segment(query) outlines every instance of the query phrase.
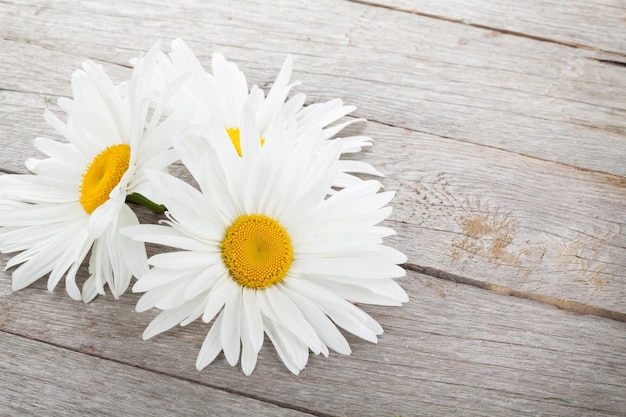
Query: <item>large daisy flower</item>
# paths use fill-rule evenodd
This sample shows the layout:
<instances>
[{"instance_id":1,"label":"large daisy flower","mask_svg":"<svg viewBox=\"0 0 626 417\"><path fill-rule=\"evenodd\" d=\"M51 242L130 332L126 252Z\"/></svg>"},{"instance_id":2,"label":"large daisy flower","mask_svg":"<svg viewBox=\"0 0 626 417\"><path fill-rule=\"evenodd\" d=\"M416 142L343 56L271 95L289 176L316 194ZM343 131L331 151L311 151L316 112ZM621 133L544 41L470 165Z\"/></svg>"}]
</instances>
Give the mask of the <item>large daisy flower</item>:
<instances>
[{"instance_id":1,"label":"large daisy flower","mask_svg":"<svg viewBox=\"0 0 626 417\"><path fill-rule=\"evenodd\" d=\"M212 73L207 72L194 54L181 39L172 42L171 51L168 55L161 54L155 84L164 89L174 80L186 75L187 80L176 92L170 103L173 109L185 109L191 116L191 121L200 125L206 124L208 120L215 119L228 136L240 155L240 132L243 107L249 102L260 133L259 141L264 142L277 119L293 119L296 124L296 132L293 139L297 141L311 129L322 129L321 140L333 139L345 127L365 119L353 119L334 124L345 116L354 111L356 107L343 104L342 100L335 99L322 103L317 103L304 107L305 95L301 93L296 94L286 101L292 87L297 86L299 82L290 83L292 71L292 60L290 56L286 58L281 70L267 96L256 84L249 89L244 73L233 62L228 62L222 54L214 53L212 57ZM362 161L348 160L340 160L339 165L339 173L333 185L341 187L360 180L354 173L382 176L374 167ZM366 136L350 136L334 139L341 143L341 153L359 152L364 146L371 146L373 140ZM205 135L206 140L210 144L215 138Z\"/></svg>"},{"instance_id":2,"label":"large daisy flower","mask_svg":"<svg viewBox=\"0 0 626 417\"><path fill-rule=\"evenodd\" d=\"M0 250L4 253L22 251L7 263L6 268L20 265L12 274L12 290L20 290L49 273L48 288L51 292L64 275L67 293L74 299L81 299L81 293L75 281L77 271L90 250L89 267L90 276L83 286L82 299L86 302L103 293L106 283L116 299L126 290L133 275L140 276L148 270L144 245L121 235L118 229L138 223L138 219L125 203L127 196L153 198L144 173L145 169L161 169L176 159L171 150L169 131L177 121L175 114L163 121L161 108L148 110L155 93L150 92L152 75L158 51L156 46L143 58L138 61L130 82L115 87L100 66L87 60L72 76L73 99L59 98L58 105L69 115L66 124L46 109L44 117L70 143L65 143L46 138L37 138L34 145L50 158L28 160L26 165L35 175L5 175L0 177L0 194L5 206L15 206L0 217Z\"/></svg>"},{"instance_id":3,"label":"large daisy flower","mask_svg":"<svg viewBox=\"0 0 626 417\"><path fill-rule=\"evenodd\" d=\"M135 309L140 312L153 308L163 310L146 328L142 338L148 339L178 324L186 325L199 318L212 324L197 358L196 367L200 370L212 362L222 350L232 367L241 359L243 373L251 374L266 333L290 372L298 374L306 364L310 353L328 355L330 349L342 354L350 354L350 347L338 327L374 343L383 330L375 320L352 302L399 306L408 300L406 293L393 279L404 276L405 272L399 265L407 259L402 253L383 244L383 238L394 233L391 229L377 225L392 213L388 204L394 192L380 192L380 182L372 180L352 184L329 196L329 191L337 174L341 145L336 143L321 147L323 131L314 128L294 144L295 127L275 129L262 147L254 114L244 108L240 134L241 156L226 141L216 141L215 149L208 149L201 161L187 165L200 190L168 174L155 172L149 174L156 187L169 190L164 202L168 209L166 225L139 225L121 231L135 239L176 248L173 252L154 255L148 262L154 267L136 282L132 291L144 292ZM184 160L199 159L199 153L190 141L178 142ZM209 134L218 135L221 130L220 124L211 124Z\"/></svg>"}]
</instances>

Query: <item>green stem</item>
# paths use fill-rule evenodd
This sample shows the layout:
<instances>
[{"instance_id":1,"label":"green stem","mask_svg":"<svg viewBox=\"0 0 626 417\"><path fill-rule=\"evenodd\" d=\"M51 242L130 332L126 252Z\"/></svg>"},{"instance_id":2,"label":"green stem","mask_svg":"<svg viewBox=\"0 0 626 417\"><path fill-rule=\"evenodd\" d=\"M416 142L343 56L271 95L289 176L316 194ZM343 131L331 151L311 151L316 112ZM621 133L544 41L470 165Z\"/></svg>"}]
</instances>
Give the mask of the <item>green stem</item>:
<instances>
[{"instance_id":1,"label":"green stem","mask_svg":"<svg viewBox=\"0 0 626 417\"><path fill-rule=\"evenodd\" d=\"M157 204L138 193L134 193L126 196L126 201L138 204L143 206L158 214L163 213L166 209L166 206Z\"/></svg>"}]
</instances>

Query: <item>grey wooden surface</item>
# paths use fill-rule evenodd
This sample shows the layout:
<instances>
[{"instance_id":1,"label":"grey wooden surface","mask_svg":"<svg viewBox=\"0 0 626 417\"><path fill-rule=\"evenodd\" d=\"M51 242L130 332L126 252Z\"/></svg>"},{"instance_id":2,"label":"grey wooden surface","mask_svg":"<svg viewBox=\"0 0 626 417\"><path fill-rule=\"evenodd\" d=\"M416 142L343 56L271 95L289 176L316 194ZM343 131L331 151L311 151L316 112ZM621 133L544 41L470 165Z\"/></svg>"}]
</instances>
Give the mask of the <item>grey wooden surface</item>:
<instances>
[{"instance_id":1,"label":"grey wooden surface","mask_svg":"<svg viewBox=\"0 0 626 417\"><path fill-rule=\"evenodd\" d=\"M100 62L115 80L125 79L131 70L127 61L156 42L182 37L208 67L211 53L218 50L240 65L250 82L269 87L287 53L294 55L294 75L311 103L336 97L359 107L354 115L371 120L350 130L372 136L376 146L358 155L387 174L383 185L397 191L389 224L399 232L389 241L408 255L407 276L399 281L412 300L402 308L364 307L386 329L377 346L351 337L352 356L312 357L302 374L296 378L285 369L268 343L262 351L256 371L249 378L220 358L202 372L195 371L195 357L207 330L200 322L143 342L140 335L156 312L134 313L137 294L99 298L87 305L70 300L61 288L48 294L43 281L19 292L10 292L10 270L0 275L0 415L311 415L320 416L547 415L626 415L626 85L626 1L418 1L402 0L298 2L294 0L157 2L133 0L121 2L88 1L82 2L0 1L0 172L25 174L24 159L38 155L32 144L36 136L56 137L41 116L46 106L56 112L55 99L70 94L69 75L87 58ZM143 212L147 222L158 217ZM1 266L11 255L0 255Z\"/></svg>"}]
</instances>

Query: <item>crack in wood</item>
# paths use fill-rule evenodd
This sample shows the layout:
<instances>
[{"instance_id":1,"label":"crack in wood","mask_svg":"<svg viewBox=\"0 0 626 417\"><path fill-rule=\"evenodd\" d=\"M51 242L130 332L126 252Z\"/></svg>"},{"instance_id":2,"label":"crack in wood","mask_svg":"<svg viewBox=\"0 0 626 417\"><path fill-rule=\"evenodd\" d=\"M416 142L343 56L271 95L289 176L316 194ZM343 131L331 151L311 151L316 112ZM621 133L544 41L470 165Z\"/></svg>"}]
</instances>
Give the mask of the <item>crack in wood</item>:
<instances>
[{"instance_id":1,"label":"crack in wood","mask_svg":"<svg viewBox=\"0 0 626 417\"><path fill-rule=\"evenodd\" d=\"M598 62L622 67L626 67L626 62L616 61L614 60L604 59L590 58Z\"/></svg>"},{"instance_id":2,"label":"crack in wood","mask_svg":"<svg viewBox=\"0 0 626 417\"><path fill-rule=\"evenodd\" d=\"M447 272L441 269L409 263L401 265L406 269L436 278L476 287L498 293L515 297L539 302L551 305L560 309L583 315L592 315L622 322L626 322L626 313L622 313L615 311L593 306L578 302L547 295L532 293L514 289L506 286L478 280L471 278Z\"/></svg>"}]
</instances>

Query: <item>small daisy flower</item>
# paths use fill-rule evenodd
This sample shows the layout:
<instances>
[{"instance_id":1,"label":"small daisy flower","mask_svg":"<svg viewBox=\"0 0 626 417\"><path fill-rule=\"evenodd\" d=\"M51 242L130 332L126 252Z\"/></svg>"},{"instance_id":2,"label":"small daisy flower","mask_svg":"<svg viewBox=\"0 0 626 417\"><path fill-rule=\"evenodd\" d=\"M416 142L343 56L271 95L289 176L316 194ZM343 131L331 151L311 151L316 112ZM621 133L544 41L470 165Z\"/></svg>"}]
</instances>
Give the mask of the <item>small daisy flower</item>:
<instances>
[{"instance_id":1,"label":"small daisy flower","mask_svg":"<svg viewBox=\"0 0 626 417\"><path fill-rule=\"evenodd\" d=\"M127 289L132 276L140 276L148 270L144 245L119 234L119 228L138 224L138 219L125 202L128 197L144 200L142 196L154 198L144 173L145 169L162 169L176 159L168 132L179 120L175 114L161 121L162 108L153 109L149 118L149 103L155 96L149 89L158 51L156 46L135 66L130 83L115 86L99 66L87 60L72 76L73 99L59 98L58 105L69 115L66 124L46 109L43 117L69 142L65 143L46 138L37 138L34 145L50 158L28 160L26 165L35 175L5 175L0 177L0 195L6 206L19 206L0 216L0 249L3 253L22 252L7 262L6 268L20 265L12 274L12 290L20 290L49 273L48 288L51 292L64 276L67 293L74 299L81 299L81 293L75 281L77 271L90 250L89 269L90 276L83 286L82 299L86 302L103 293L107 284L116 299Z\"/></svg>"},{"instance_id":2,"label":"small daisy flower","mask_svg":"<svg viewBox=\"0 0 626 417\"><path fill-rule=\"evenodd\" d=\"M144 242L150 242L176 248L173 252L154 255L148 262L154 267L135 282L133 292L144 292L135 309L140 312L153 308L163 310L146 328L142 338L148 339L179 324L184 326L200 318L211 325L197 358L196 367L201 370L213 361L222 350L230 366L236 366L241 353L241 367L247 376L253 371L266 333L287 368L296 375L305 367L310 351L328 356L330 349L342 354L350 354L350 347L337 326L374 344L383 330L375 320L352 302L397 306L408 300L407 293L392 279L404 276L405 272L399 265L407 260L402 253L383 244L383 238L394 233L391 229L377 225L392 213L388 204L394 192L380 192L379 181L363 181L348 186L329 196L329 190L337 174L341 145L337 142L321 147L322 129L312 129L294 144L295 128L275 129L262 146L258 140L260 132L253 112L244 106L240 136L241 156L225 141L219 141L201 157L202 163L192 163L188 167L200 190L168 174L157 172L148 173L156 187L169 190L164 202L167 208L165 225L140 225L124 229L122 233ZM186 161L200 158L193 141L175 142ZM213 123L210 134L217 135L222 127Z\"/></svg>"},{"instance_id":3,"label":"small daisy flower","mask_svg":"<svg viewBox=\"0 0 626 417\"><path fill-rule=\"evenodd\" d=\"M301 84L297 82L290 83L292 71L292 60L290 56L286 58L276 80L267 95L255 84L250 90L245 76L234 63L228 62L222 54L214 53L212 57L212 73L206 72L195 55L182 40L178 39L171 44L172 52L167 55L161 54L155 83L162 89L166 88L172 81L184 75L188 76L187 80L176 92L170 103L173 109L184 109L192 115L192 122L203 126L211 119L215 119L226 133L237 151L241 155L240 136L242 110L246 103L250 103L260 134L259 140L263 143L277 118L288 120L293 119L297 126L294 138L298 140L309 130L318 128L322 130L321 139L326 140L333 138L345 127L365 119L353 119L334 125L333 124L356 109L356 107L344 105L340 99L334 99L324 103L317 103L304 107L305 95L301 93L296 94L286 101L292 87ZM352 174L358 173L382 176L380 172L365 162L352 160L340 160L339 165L340 171L334 185L341 187L360 180ZM366 136L351 136L334 139L341 143L341 153L359 152L363 146L371 146L373 140ZM207 143L211 143L215 138L206 136Z\"/></svg>"}]
</instances>

